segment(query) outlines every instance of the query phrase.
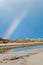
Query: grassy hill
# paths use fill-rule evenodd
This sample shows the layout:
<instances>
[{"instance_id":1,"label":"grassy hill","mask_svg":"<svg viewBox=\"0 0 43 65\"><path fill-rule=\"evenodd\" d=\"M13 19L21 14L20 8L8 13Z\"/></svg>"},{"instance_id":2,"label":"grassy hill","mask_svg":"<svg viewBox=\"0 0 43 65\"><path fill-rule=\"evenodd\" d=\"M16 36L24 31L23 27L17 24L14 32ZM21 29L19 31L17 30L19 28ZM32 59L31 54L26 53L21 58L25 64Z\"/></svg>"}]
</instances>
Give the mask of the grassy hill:
<instances>
[{"instance_id":1,"label":"grassy hill","mask_svg":"<svg viewBox=\"0 0 43 65\"><path fill-rule=\"evenodd\" d=\"M0 37L0 43L7 43L11 41L7 39L4 39Z\"/></svg>"}]
</instances>

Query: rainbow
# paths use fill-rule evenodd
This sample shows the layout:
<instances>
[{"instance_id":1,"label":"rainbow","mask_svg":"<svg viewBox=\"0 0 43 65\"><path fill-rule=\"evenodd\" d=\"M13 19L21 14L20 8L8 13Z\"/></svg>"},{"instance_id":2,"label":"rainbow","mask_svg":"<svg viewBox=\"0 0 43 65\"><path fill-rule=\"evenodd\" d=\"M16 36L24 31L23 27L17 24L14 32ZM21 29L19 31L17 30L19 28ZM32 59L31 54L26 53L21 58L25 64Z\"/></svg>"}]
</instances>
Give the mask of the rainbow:
<instances>
[{"instance_id":1,"label":"rainbow","mask_svg":"<svg viewBox=\"0 0 43 65\"><path fill-rule=\"evenodd\" d=\"M9 27L4 36L5 39L8 39L13 33L14 32L15 32L17 28L22 21L25 17L26 13L22 12L24 13L21 13L21 15L11 23Z\"/></svg>"}]
</instances>

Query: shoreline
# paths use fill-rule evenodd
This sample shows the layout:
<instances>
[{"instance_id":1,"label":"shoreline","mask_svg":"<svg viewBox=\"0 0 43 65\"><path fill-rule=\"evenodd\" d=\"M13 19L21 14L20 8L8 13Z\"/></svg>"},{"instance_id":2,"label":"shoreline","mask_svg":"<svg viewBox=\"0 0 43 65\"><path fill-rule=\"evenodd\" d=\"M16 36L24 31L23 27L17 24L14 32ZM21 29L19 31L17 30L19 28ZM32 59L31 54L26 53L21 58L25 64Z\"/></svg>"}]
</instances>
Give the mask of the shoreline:
<instances>
[{"instance_id":1,"label":"shoreline","mask_svg":"<svg viewBox=\"0 0 43 65\"><path fill-rule=\"evenodd\" d=\"M14 47L12 46L20 48L18 47L21 47L31 46L38 45L42 45L43 43L43 42L31 42L27 43L7 43L9 44L6 43L2 44L4 43L0 44L0 48L1 48L4 47L2 48L9 47Z\"/></svg>"},{"instance_id":2,"label":"shoreline","mask_svg":"<svg viewBox=\"0 0 43 65\"><path fill-rule=\"evenodd\" d=\"M40 54L43 54L43 48L40 48L40 49L34 49L34 50L25 50L25 51L19 51L19 52L6 52L6 53L0 54L0 65L2 64L2 65L28 65L29 64L29 65L32 65L33 62L33 65L34 65L33 60L34 60L34 62L36 62L36 64L35 65L37 64L38 65L36 61L37 61L37 58L39 61L40 59L38 59L37 55L39 55L40 56ZM43 55L41 55L42 56L41 58L43 59ZM43 61L42 64L39 64L39 65L42 65L43 64ZM35 60L34 58L36 58ZM31 58L32 60L30 60ZM40 57L39 58L40 58ZM41 61L40 61L41 62ZM32 63L31 62L32 62Z\"/></svg>"},{"instance_id":3,"label":"shoreline","mask_svg":"<svg viewBox=\"0 0 43 65\"><path fill-rule=\"evenodd\" d=\"M12 49L21 48L30 46L34 46L43 45L43 42L33 42L29 43L9 43L7 44L3 43L5 44L0 44L0 52L4 52Z\"/></svg>"}]
</instances>

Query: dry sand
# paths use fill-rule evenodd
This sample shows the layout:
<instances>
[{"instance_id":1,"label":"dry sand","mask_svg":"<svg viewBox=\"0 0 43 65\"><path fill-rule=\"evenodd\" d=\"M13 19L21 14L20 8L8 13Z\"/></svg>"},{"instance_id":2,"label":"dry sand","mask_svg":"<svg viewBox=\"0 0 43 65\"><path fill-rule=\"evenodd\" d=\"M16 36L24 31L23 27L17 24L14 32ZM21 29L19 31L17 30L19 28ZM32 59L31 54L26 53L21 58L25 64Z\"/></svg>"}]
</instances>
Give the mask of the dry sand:
<instances>
[{"instance_id":1,"label":"dry sand","mask_svg":"<svg viewBox=\"0 0 43 65\"><path fill-rule=\"evenodd\" d=\"M0 52L0 65L43 65L43 48L39 48L41 49L28 50L16 52L8 52L1 54Z\"/></svg>"}]
</instances>

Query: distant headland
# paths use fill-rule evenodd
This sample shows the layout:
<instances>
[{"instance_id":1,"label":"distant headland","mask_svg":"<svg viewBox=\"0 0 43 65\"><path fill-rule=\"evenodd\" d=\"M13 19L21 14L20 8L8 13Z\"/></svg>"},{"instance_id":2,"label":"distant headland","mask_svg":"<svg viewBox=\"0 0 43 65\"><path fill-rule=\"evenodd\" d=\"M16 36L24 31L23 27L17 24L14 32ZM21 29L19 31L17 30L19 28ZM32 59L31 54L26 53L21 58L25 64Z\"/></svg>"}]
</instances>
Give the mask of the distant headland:
<instances>
[{"instance_id":1,"label":"distant headland","mask_svg":"<svg viewBox=\"0 0 43 65\"><path fill-rule=\"evenodd\" d=\"M24 40L17 39L13 40L5 39L0 37L0 43L23 43L34 42L43 42L43 38L39 39L41 38L33 39L22 39Z\"/></svg>"}]
</instances>

